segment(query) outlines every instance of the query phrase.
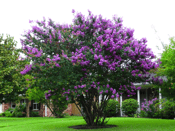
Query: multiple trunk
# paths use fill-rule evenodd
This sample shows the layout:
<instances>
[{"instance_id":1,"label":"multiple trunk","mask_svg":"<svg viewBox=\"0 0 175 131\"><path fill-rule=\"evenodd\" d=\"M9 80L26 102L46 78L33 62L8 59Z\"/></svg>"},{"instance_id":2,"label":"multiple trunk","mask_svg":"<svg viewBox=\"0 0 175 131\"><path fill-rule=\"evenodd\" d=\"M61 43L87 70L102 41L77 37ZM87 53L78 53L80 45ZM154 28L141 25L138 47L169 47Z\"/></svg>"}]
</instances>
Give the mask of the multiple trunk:
<instances>
[{"instance_id":1,"label":"multiple trunk","mask_svg":"<svg viewBox=\"0 0 175 131\"><path fill-rule=\"evenodd\" d=\"M103 110L106 105L108 100L109 100L109 95L105 96L103 94L101 104L99 102L99 95L97 89L92 88L88 93L85 93L85 97L82 95L78 97L76 101L79 103L76 104L75 102L76 106L81 113L88 126L93 126L104 125L108 122L103 121L106 119L106 115ZM81 110L78 106L78 105L83 108L83 111L81 111Z\"/></svg>"}]
</instances>

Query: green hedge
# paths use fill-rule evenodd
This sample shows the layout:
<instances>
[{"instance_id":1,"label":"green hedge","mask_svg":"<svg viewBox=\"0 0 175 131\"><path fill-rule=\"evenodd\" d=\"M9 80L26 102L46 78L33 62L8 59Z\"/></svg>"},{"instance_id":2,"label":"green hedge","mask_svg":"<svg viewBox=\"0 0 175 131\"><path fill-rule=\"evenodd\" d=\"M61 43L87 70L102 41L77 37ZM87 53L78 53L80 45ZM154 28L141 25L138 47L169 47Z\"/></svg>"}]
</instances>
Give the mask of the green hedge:
<instances>
[{"instance_id":1,"label":"green hedge","mask_svg":"<svg viewBox=\"0 0 175 131\"><path fill-rule=\"evenodd\" d=\"M122 110L124 114L129 116L130 117L134 117L134 114L136 114L136 112L139 106L137 100L130 98L131 99L127 99L122 102Z\"/></svg>"},{"instance_id":2,"label":"green hedge","mask_svg":"<svg viewBox=\"0 0 175 131\"><path fill-rule=\"evenodd\" d=\"M105 108L104 109L104 113L105 113L107 117L117 117L115 116L119 115L120 110L120 106L119 102L113 99L109 99L109 100Z\"/></svg>"}]
</instances>

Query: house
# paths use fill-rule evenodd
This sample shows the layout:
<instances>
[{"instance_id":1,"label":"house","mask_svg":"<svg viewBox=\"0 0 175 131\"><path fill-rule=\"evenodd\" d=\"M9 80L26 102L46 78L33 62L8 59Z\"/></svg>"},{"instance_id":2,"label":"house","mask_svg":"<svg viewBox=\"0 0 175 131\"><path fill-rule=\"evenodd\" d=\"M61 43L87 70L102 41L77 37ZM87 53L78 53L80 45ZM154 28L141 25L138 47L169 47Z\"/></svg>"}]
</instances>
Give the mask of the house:
<instances>
[{"instance_id":1,"label":"house","mask_svg":"<svg viewBox=\"0 0 175 131\"><path fill-rule=\"evenodd\" d=\"M33 100L31 101L29 101L29 106L31 111L32 110L34 112L38 112L41 117L48 117L53 116L52 112L50 110L47 106L47 105L40 103L38 103ZM22 99L19 104L12 102L8 103L4 103L0 104L0 113L2 113L6 111L7 109L11 108L15 109L14 108L21 103L22 104L26 102L26 99ZM80 115L79 111L78 110L75 105L76 104L68 104L68 108L64 111L62 112L64 113L68 113L69 115L73 114L76 115Z\"/></svg>"},{"instance_id":2,"label":"house","mask_svg":"<svg viewBox=\"0 0 175 131\"><path fill-rule=\"evenodd\" d=\"M141 89L136 91L136 95L129 97L137 100L139 105L138 110L139 113L141 110L141 105L143 101L144 103L144 99L148 100L147 101L151 100L156 97L160 100L161 99L166 97L164 97L160 94L162 93L155 92L157 91L153 88L152 90L151 88L153 85L147 83L144 85L141 83L135 83L133 84L137 87L141 86L142 87ZM35 112L39 112L39 115L43 117L46 117L53 116L49 108L45 105L40 103L36 103L35 101L30 101L29 103L29 107ZM81 114L74 103L70 104L68 104L68 108L62 113L68 113L70 116L71 114L81 116ZM0 113L4 112L6 110L11 107L11 108L15 108L16 104L12 102L11 103L1 104L0 105ZM126 99L128 99L127 95L128 95L127 93L123 93L119 98L116 98L117 102L118 100L120 104L120 108L121 108L122 104L122 100L123 101ZM20 101L20 103L24 103L25 101L25 99L24 99ZM120 110L120 116L123 116L123 112ZM102 95L99 96L99 101L101 101L102 97ZM166 77L162 77L163 80L167 80ZM159 91L161 90L159 87ZM154 74L151 75L154 76ZM161 109L161 104L160 107Z\"/></svg>"}]
</instances>

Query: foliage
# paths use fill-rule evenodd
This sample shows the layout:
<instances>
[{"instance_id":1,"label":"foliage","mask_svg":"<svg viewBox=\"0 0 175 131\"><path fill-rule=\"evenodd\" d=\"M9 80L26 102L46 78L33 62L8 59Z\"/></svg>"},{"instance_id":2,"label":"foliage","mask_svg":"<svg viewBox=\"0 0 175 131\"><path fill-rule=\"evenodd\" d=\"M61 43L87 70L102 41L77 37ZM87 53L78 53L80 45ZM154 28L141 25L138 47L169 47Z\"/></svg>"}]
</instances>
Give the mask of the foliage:
<instances>
[{"instance_id":1,"label":"foliage","mask_svg":"<svg viewBox=\"0 0 175 131\"><path fill-rule=\"evenodd\" d=\"M52 109L52 113L55 117L59 118L63 118L64 116L63 111L67 109L68 105L68 103L65 97L62 97L61 93L57 91L53 91L49 90L48 93L49 94L53 94L49 97L48 95L49 99L53 100L52 101L52 104L53 108Z\"/></svg>"},{"instance_id":2,"label":"foliage","mask_svg":"<svg viewBox=\"0 0 175 131\"><path fill-rule=\"evenodd\" d=\"M40 117L39 114L39 112L37 112L31 111L30 113L30 117Z\"/></svg>"},{"instance_id":3,"label":"foliage","mask_svg":"<svg viewBox=\"0 0 175 131\"><path fill-rule=\"evenodd\" d=\"M5 115L4 111L3 113L0 114L0 117L4 117Z\"/></svg>"},{"instance_id":4,"label":"foliage","mask_svg":"<svg viewBox=\"0 0 175 131\"><path fill-rule=\"evenodd\" d=\"M140 112L140 116L141 118L144 117L142 118L147 117L147 115L145 111L141 110Z\"/></svg>"},{"instance_id":5,"label":"foliage","mask_svg":"<svg viewBox=\"0 0 175 131\"><path fill-rule=\"evenodd\" d=\"M172 101L168 100L166 101L162 104L162 114L163 118L168 119L174 119L175 115L175 102L174 102L171 100Z\"/></svg>"},{"instance_id":6,"label":"foliage","mask_svg":"<svg viewBox=\"0 0 175 131\"><path fill-rule=\"evenodd\" d=\"M20 105L15 107L15 109L8 108L10 109L6 110L11 112L10 113L12 114L12 117L25 117L26 115L26 103L22 104L24 105L20 104ZM24 111L24 115L23 113Z\"/></svg>"},{"instance_id":7,"label":"foliage","mask_svg":"<svg viewBox=\"0 0 175 131\"><path fill-rule=\"evenodd\" d=\"M15 109L12 108L8 108L10 109L7 109L7 111L11 111L9 112L13 113Z\"/></svg>"},{"instance_id":8,"label":"foliage","mask_svg":"<svg viewBox=\"0 0 175 131\"><path fill-rule=\"evenodd\" d=\"M44 92L41 88L37 87L35 87L31 89L29 88L26 92L26 97L30 100L35 100L36 102L46 104L47 106L51 111L54 116L57 117L61 118L64 117L63 113L62 113L66 108L67 110L67 104L68 104L66 100L66 99L61 96L60 92L52 91L51 90L47 91ZM49 93L47 94L54 94L50 97L49 98L52 102L51 104L51 102L46 100L45 98L45 94Z\"/></svg>"},{"instance_id":9,"label":"foliage","mask_svg":"<svg viewBox=\"0 0 175 131\"><path fill-rule=\"evenodd\" d=\"M154 84L154 88L161 88L161 92L163 96L167 97L168 100L169 98L169 100L173 98L175 101L175 96L173 92L175 92L175 71L174 73L175 67L175 47L174 49L175 45L175 37L170 37L169 40L170 40L170 44L168 46L167 44L165 45L161 40L162 45L164 50L162 54L161 52L161 60L160 58L161 63L159 67L154 73L157 75L155 76L162 77L166 77L166 81L165 79L163 83L161 86L156 84ZM160 38L159 39L160 41Z\"/></svg>"},{"instance_id":10,"label":"foliage","mask_svg":"<svg viewBox=\"0 0 175 131\"><path fill-rule=\"evenodd\" d=\"M110 99L107 104L104 110L105 113L107 117L112 117L117 116L117 115L120 111L120 104L117 100L111 99Z\"/></svg>"},{"instance_id":11,"label":"foliage","mask_svg":"<svg viewBox=\"0 0 175 131\"><path fill-rule=\"evenodd\" d=\"M14 117L24 117L23 113L21 112L16 112L16 111L12 113Z\"/></svg>"},{"instance_id":12,"label":"foliage","mask_svg":"<svg viewBox=\"0 0 175 131\"><path fill-rule=\"evenodd\" d=\"M147 113L147 117L152 118L154 118L154 115L156 112L157 111L155 107L155 104L159 102L160 101L156 99L158 98L155 98L147 102L145 98L144 101L145 99L145 103L142 103L141 109L142 108L141 110L145 111ZM146 104L147 104L147 105L146 106ZM157 107L158 109L158 106Z\"/></svg>"},{"instance_id":13,"label":"foliage","mask_svg":"<svg viewBox=\"0 0 175 131\"><path fill-rule=\"evenodd\" d=\"M64 116L70 116L69 113L64 113Z\"/></svg>"},{"instance_id":14,"label":"foliage","mask_svg":"<svg viewBox=\"0 0 175 131\"><path fill-rule=\"evenodd\" d=\"M20 99L19 94L22 94L26 92L25 87L24 76L20 74L20 72L19 71L29 62L27 61L18 61L19 53L23 51L20 49L15 49L16 43L16 41L14 41L14 38L7 35L7 39L3 39L3 35L4 34L0 35L0 70L0 103L7 103L11 101L19 101Z\"/></svg>"},{"instance_id":15,"label":"foliage","mask_svg":"<svg viewBox=\"0 0 175 131\"><path fill-rule=\"evenodd\" d=\"M28 56L27 60L32 59L33 64L27 65L21 73L22 74L30 74L36 78L36 84L31 86L30 88L37 86L44 90L59 92L63 98L67 100L67 103L75 103L81 113L80 109L78 105L83 107L83 117L87 124L88 125L104 125L108 122L105 122L106 116L103 111L109 99L118 97L120 93L127 91L128 95L135 95L135 90L142 88L140 87L136 88L133 84L135 82L155 82L161 84L163 79L155 79L157 80L150 79L150 74L147 74L150 69L154 69L159 66L159 62L153 62L150 60L156 57L154 55L145 43L147 42L146 37L139 40L134 39L133 34L134 30L123 27L121 18L113 17L114 23L110 20L103 19L100 14L98 18L89 12L87 19L80 13L76 14L73 25L65 25L55 24L50 18L46 26L45 19L41 22L37 21L38 26L33 26L32 29L27 32L23 35L25 38L21 40L24 53ZM46 99L49 99L55 93L46 93ZM102 96L102 100L99 106L99 98L100 93Z\"/></svg>"},{"instance_id":16,"label":"foliage","mask_svg":"<svg viewBox=\"0 0 175 131\"><path fill-rule=\"evenodd\" d=\"M4 113L5 115L5 117L12 117L12 113L11 112L6 110Z\"/></svg>"},{"instance_id":17,"label":"foliage","mask_svg":"<svg viewBox=\"0 0 175 131\"><path fill-rule=\"evenodd\" d=\"M139 107L137 100L130 98L128 99L127 99L123 101L122 102L122 110L124 113L124 114L129 116L130 118L132 116L133 117L136 112L138 107Z\"/></svg>"},{"instance_id":18,"label":"foliage","mask_svg":"<svg viewBox=\"0 0 175 131\"><path fill-rule=\"evenodd\" d=\"M141 117L154 118L158 118L169 119L173 119L175 116L175 103L171 100L172 101L168 100L167 101L164 97L164 99L161 99L161 101L153 99L151 102L150 100L148 104L146 107L143 103L142 106L142 114L145 114ZM160 103L162 107L162 109L160 109L160 108Z\"/></svg>"}]
</instances>

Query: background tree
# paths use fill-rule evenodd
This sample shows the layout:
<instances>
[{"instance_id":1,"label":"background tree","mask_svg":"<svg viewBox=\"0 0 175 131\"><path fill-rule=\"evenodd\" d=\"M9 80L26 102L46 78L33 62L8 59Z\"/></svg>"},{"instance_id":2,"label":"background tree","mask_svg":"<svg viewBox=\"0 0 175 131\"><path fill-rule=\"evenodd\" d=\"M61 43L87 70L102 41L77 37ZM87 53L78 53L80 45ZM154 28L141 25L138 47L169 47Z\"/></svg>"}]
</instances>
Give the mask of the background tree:
<instances>
[{"instance_id":1,"label":"background tree","mask_svg":"<svg viewBox=\"0 0 175 131\"><path fill-rule=\"evenodd\" d=\"M40 103L47 105L47 106L55 117L57 118L64 117L63 111L66 109L67 109L68 105L66 104L68 104L66 100L61 97L63 96L58 97L60 94L60 92L57 92L55 90L54 93L55 95L52 95L49 100L47 98L46 100L45 94L49 94L49 93L53 92L53 91L49 90L48 92L48 90L44 91L40 87L36 87L36 86L32 88L29 87L27 91L26 92L26 98L28 98L30 100L35 100L35 102ZM36 80L29 79L29 75L27 79L27 81L35 81ZM30 82L27 84L31 85L31 83ZM33 83L35 82L31 82ZM57 93L57 96L56 94Z\"/></svg>"},{"instance_id":2,"label":"background tree","mask_svg":"<svg viewBox=\"0 0 175 131\"><path fill-rule=\"evenodd\" d=\"M175 71L174 73L175 67L175 61L174 63L175 57L175 49L173 49L175 46L175 41L173 37L171 38L170 39L171 42L167 50L162 53L161 60L162 64L161 62L161 68L157 68L159 69L155 72L157 76L166 76L167 80L164 80L164 82L161 86L159 85L154 85L154 88L161 88L161 92L163 96L167 97L167 99L171 99L171 98L175 99L175 84L174 86L175 80Z\"/></svg>"},{"instance_id":3,"label":"background tree","mask_svg":"<svg viewBox=\"0 0 175 131\"><path fill-rule=\"evenodd\" d=\"M0 103L6 103L11 101L15 102L20 100L19 94L24 94L26 90L25 88L26 86L25 80L23 75L20 74L20 70L29 62L25 60L18 60L19 56L19 53L23 51L20 49L15 49L16 43L16 41L14 41L14 38L7 35L7 39L3 39L3 35L4 34L0 35L0 74Z\"/></svg>"},{"instance_id":4,"label":"background tree","mask_svg":"<svg viewBox=\"0 0 175 131\"><path fill-rule=\"evenodd\" d=\"M103 19L100 14L98 18L89 11L89 15L87 19L79 12L75 17L73 25L60 25L56 24L50 19L47 26L45 20L40 22L36 21L39 26L34 26L24 35L25 39L20 39L23 46L24 53L36 63L30 65L21 72L21 74L31 73L36 71L39 73L33 74L39 82L36 82L42 89L47 90L59 91L63 98L70 101L71 103L75 103L81 113L88 126L95 126L104 125L108 122L105 122L106 116L103 110L109 99L119 97L119 93L128 92L128 97L131 95L135 95L135 90L142 88L140 87L136 88L132 83L139 82L156 82L160 84L162 83L162 79L150 79L150 75L147 71L158 67L160 63L150 61L155 57L151 49L147 48L145 43L147 42L146 38L142 38L140 41L133 38L133 34L134 30L123 27L121 18L113 17L115 22L114 24L109 20ZM46 94L46 98L50 98L55 92ZM102 94L101 104L99 104L99 95ZM78 106L78 105L83 107L83 113ZM68 48L68 47L77 47L75 48ZM79 102L76 104L75 101Z\"/></svg>"},{"instance_id":5,"label":"background tree","mask_svg":"<svg viewBox=\"0 0 175 131\"><path fill-rule=\"evenodd\" d=\"M170 44L169 45L165 44L161 41L160 36L159 39L160 40L163 47L163 53L159 54L161 55L161 60L160 58L161 63L159 67L158 69L157 67L157 69L153 71L156 75L156 76L160 76L168 78L166 79L168 80L164 80L163 84L161 86L159 85L154 85L153 87L157 89L160 88L161 88L161 92L163 96L167 97L167 99L173 99L171 98L175 99L175 83L174 85L175 81L175 61L174 63L175 57L175 39L174 39L175 37L171 37L169 38L170 42ZM154 27L155 32L158 32L155 29ZM160 50L158 46L156 47Z\"/></svg>"}]
</instances>

